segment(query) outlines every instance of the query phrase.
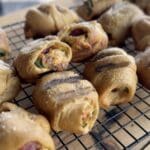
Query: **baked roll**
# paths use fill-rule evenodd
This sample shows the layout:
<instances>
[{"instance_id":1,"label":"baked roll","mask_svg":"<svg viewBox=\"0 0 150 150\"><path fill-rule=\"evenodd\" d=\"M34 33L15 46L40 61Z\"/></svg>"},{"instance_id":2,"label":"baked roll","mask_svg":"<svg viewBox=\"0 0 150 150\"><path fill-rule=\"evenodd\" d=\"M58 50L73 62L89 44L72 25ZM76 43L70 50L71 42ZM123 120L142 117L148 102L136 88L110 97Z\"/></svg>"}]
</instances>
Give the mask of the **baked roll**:
<instances>
[{"instance_id":1,"label":"baked roll","mask_svg":"<svg viewBox=\"0 0 150 150\"><path fill-rule=\"evenodd\" d=\"M1 132L0 141L0 149L3 150L54 150L54 144L52 139L49 134L50 128L48 121L43 117L44 116L32 114L13 104L9 103L4 103L0 105L0 134Z\"/></svg>"},{"instance_id":2,"label":"baked roll","mask_svg":"<svg viewBox=\"0 0 150 150\"><path fill-rule=\"evenodd\" d=\"M150 47L150 16L145 16L141 18L133 24L132 29L132 36L135 42L135 43L137 50L143 51L148 47Z\"/></svg>"},{"instance_id":3,"label":"baked roll","mask_svg":"<svg viewBox=\"0 0 150 150\"><path fill-rule=\"evenodd\" d=\"M79 17L78 16L74 11L67 8L61 7L63 6L59 6L52 4L43 4L37 8L31 9L27 12L26 16L25 29L24 28L25 32L26 38L30 38L32 37L34 38L43 37L47 35L56 33L57 32L65 26L74 22L78 22L79 21Z\"/></svg>"},{"instance_id":4,"label":"baked roll","mask_svg":"<svg viewBox=\"0 0 150 150\"><path fill-rule=\"evenodd\" d=\"M111 105L115 105L128 102L131 101L135 93L136 89L137 80L136 71L136 66L134 58L126 53L126 52L119 48L110 48L99 52L93 59L92 61L88 63L85 67L84 74L93 84L97 90L99 97L100 107L104 108L105 109L109 108Z\"/></svg>"},{"instance_id":5,"label":"baked roll","mask_svg":"<svg viewBox=\"0 0 150 150\"><path fill-rule=\"evenodd\" d=\"M92 22L85 22L74 24L67 26L62 30L60 31L58 35L62 41L67 43L72 49L73 56L72 61L74 62L78 62L83 60L91 56L104 48L107 48L108 38L106 34L100 24L99 24L95 21Z\"/></svg>"},{"instance_id":6,"label":"baked roll","mask_svg":"<svg viewBox=\"0 0 150 150\"><path fill-rule=\"evenodd\" d=\"M18 78L15 74L14 70L9 66L10 65L6 63L1 60L0 61L0 103L2 102L11 100L17 96L20 90L21 86L20 82Z\"/></svg>"},{"instance_id":7,"label":"baked roll","mask_svg":"<svg viewBox=\"0 0 150 150\"><path fill-rule=\"evenodd\" d=\"M14 65L18 73L18 74L24 81L29 82L34 82L38 77L44 73L51 71L62 71L66 69L72 57L72 52L70 47L66 44L62 42L56 37L55 37L50 36L45 38L34 41L30 43L22 49L20 53L16 59L14 63Z\"/></svg>"},{"instance_id":8,"label":"baked roll","mask_svg":"<svg viewBox=\"0 0 150 150\"><path fill-rule=\"evenodd\" d=\"M98 19L98 22L101 23L101 24L108 35L109 39L109 45L115 46L118 45L122 44L129 34L130 32L131 25L140 17L144 15L144 13L135 5L128 2L121 2L114 5L107 11Z\"/></svg>"},{"instance_id":9,"label":"baked roll","mask_svg":"<svg viewBox=\"0 0 150 150\"><path fill-rule=\"evenodd\" d=\"M95 18L99 17L100 13L101 14L109 8L114 4L123 0L86 0L83 5L79 6L77 9L78 14L84 19L87 20L91 20Z\"/></svg>"},{"instance_id":10,"label":"baked roll","mask_svg":"<svg viewBox=\"0 0 150 150\"><path fill-rule=\"evenodd\" d=\"M5 60L9 54L10 53L10 49L7 36L4 30L0 28L0 59Z\"/></svg>"},{"instance_id":11,"label":"baked roll","mask_svg":"<svg viewBox=\"0 0 150 150\"><path fill-rule=\"evenodd\" d=\"M137 67L137 72L140 83L144 85L146 88L150 89L150 46L146 51L138 55L137 55L136 59Z\"/></svg>"},{"instance_id":12,"label":"baked roll","mask_svg":"<svg viewBox=\"0 0 150 150\"><path fill-rule=\"evenodd\" d=\"M38 81L36 86L33 92L33 101L35 105L40 111L46 115L49 120L52 127L55 131L62 131L64 130L75 133L85 134L89 132L93 126L97 118L99 110L98 99L98 95L91 83L86 80L82 79L81 78L78 74L71 71L64 71L66 72L53 73L46 76L45 76Z\"/></svg>"}]
</instances>

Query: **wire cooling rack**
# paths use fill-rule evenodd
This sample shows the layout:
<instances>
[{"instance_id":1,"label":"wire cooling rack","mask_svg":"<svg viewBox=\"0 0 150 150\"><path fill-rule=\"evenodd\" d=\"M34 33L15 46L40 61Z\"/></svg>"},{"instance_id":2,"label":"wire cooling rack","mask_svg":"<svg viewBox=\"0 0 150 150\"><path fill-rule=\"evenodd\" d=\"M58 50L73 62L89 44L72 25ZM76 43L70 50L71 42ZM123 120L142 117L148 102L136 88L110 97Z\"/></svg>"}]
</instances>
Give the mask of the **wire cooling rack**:
<instances>
[{"instance_id":1,"label":"wire cooling rack","mask_svg":"<svg viewBox=\"0 0 150 150\"><path fill-rule=\"evenodd\" d=\"M146 149L150 149L150 107L150 91L138 84L136 93L133 101L127 104L116 106L112 108L108 111L102 109L94 127L90 133L86 135L81 135L73 134L66 132L61 132L57 133L53 131L52 134L56 147L56 149L61 150L82 150L86 149L93 150L111 150L130 149L137 150ZM11 48L13 52L11 57L8 61L12 63L14 58L17 54L20 49L32 40L26 40L24 36L23 30L24 22L21 22L10 25L3 27L9 38ZM32 112L37 112L32 103L32 93L33 85L27 84L22 84L22 90L18 96L18 97L13 100L13 102L22 107ZM129 54L135 55L136 53L134 50L133 42L132 39L128 39L123 47ZM76 64L78 63L69 65L69 70L74 70L82 75L84 64Z\"/></svg>"}]
</instances>

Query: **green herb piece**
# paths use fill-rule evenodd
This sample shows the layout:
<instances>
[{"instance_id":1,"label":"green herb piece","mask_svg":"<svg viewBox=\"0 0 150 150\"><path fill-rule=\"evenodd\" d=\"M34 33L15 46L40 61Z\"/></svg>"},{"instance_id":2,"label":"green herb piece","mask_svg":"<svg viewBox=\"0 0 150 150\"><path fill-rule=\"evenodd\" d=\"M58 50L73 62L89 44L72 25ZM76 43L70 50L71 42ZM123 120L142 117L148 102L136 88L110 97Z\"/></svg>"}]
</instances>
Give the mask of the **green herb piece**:
<instances>
[{"instance_id":1,"label":"green herb piece","mask_svg":"<svg viewBox=\"0 0 150 150\"><path fill-rule=\"evenodd\" d=\"M42 59L38 59L35 61L35 65L40 68L44 68L44 66L42 62Z\"/></svg>"},{"instance_id":2,"label":"green herb piece","mask_svg":"<svg viewBox=\"0 0 150 150\"><path fill-rule=\"evenodd\" d=\"M4 50L0 49L0 57L4 57L5 55L5 54Z\"/></svg>"},{"instance_id":3,"label":"green herb piece","mask_svg":"<svg viewBox=\"0 0 150 150\"><path fill-rule=\"evenodd\" d=\"M87 123L85 122L83 122L82 126L84 129L87 125Z\"/></svg>"}]
</instances>

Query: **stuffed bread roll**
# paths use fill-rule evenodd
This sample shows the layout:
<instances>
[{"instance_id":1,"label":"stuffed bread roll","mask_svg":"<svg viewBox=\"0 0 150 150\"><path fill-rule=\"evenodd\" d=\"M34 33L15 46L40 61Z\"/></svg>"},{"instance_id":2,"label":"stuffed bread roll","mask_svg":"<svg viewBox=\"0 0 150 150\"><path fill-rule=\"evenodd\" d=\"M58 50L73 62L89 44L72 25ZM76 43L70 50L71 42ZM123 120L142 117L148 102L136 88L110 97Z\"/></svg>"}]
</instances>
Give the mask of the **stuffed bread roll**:
<instances>
[{"instance_id":1,"label":"stuffed bread roll","mask_svg":"<svg viewBox=\"0 0 150 150\"><path fill-rule=\"evenodd\" d=\"M72 61L77 62L81 61L91 56L104 48L106 48L108 43L108 38L106 34L100 24L95 21L91 21L93 22L85 22L74 24L67 26L62 30L60 32L58 35L62 41L67 43L68 44L69 44L72 49L73 56Z\"/></svg>"},{"instance_id":2,"label":"stuffed bread roll","mask_svg":"<svg viewBox=\"0 0 150 150\"><path fill-rule=\"evenodd\" d=\"M14 63L16 69L19 75L24 81L28 82L32 82L38 78L41 74L51 71L62 71L66 69L72 57L72 52L70 47L66 44L60 41L55 37L50 37L52 36L48 37L45 37L47 38L37 40L30 43L25 47L22 49L20 53L16 59Z\"/></svg>"},{"instance_id":3,"label":"stuffed bread roll","mask_svg":"<svg viewBox=\"0 0 150 150\"><path fill-rule=\"evenodd\" d=\"M0 103L4 101L9 101L16 97L18 94L20 90L21 86L19 79L15 74L14 70L9 66L10 65L6 63L1 60L0 61Z\"/></svg>"},{"instance_id":4,"label":"stuffed bread roll","mask_svg":"<svg viewBox=\"0 0 150 150\"><path fill-rule=\"evenodd\" d=\"M144 13L135 5L128 2L121 2L114 5L99 18L98 23L99 21L108 35L109 39L109 45L113 45L114 46L122 44L125 40L129 34L130 32L131 25L140 17L144 15Z\"/></svg>"},{"instance_id":5,"label":"stuffed bread roll","mask_svg":"<svg viewBox=\"0 0 150 150\"><path fill-rule=\"evenodd\" d=\"M137 50L139 50L143 51L148 47L150 47L150 16L144 16L141 18L133 24L132 29L132 35L135 42L135 43Z\"/></svg>"},{"instance_id":6,"label":"stuffed bread roll","mask_svg":"<svg viewBox=\"0 0 150 150\"><path fill-rule=\"evenodd\" d=\"M95 18L97 17L109 8L114 4L123 0L86 0L83 5L79 6L77 9L78 14L84 19L86 20L90 20Z\"/></svg>"},{"instance_id":7,"label":"stuffed bread roll","mask_svg":"<svg viewBox=\"0 0 150 150\"><path fill-rule=\"evenodd\" d=\"M97 118L99 110L98 99L98 95L91 83L86 80L82 79L79 75L71 71L64 71L66 72L53 73L45 76L38 81L36 86L33 92L33 101L36 107L43 113L47 116L53 129L57 131L62 131L64 130L75 133L79 133L84 134L89 132L93 126Z\"/></svg>"},{"instance_id":8,"label":"stuffed bread roll","mask_svg":"<svg viewBox=\"0 0 150 150\"><path fill-rule=\"evenodd\" d=\"M0 105L0 134L1 132L0 141L0 149L3 150L54 150L54 144L52 139L49 134L50 130L50 127L48 122L43 116L39 115L32 114L13 104L9 103L4 103Z\"/></svg>"},{"instance_id":9,"label":"stuffed bread roll","mask_svg":"<svg viewBox=\"0 0 150 150\"><path fill-rule=\"evenodd\" d=\"M74 11L67 8L61 7L63 6L59 6L52 4L43 4L37 8L31 9L27 12L26 16L25 29L25 34L27 38L31 38L32 37L34 38L43 37L47 35L56 33L57 32L65 26L74 22L78 22L79 21L79 17L77 15Z\"/></svg>"},{"instance_id":10,"label":"stuffed bread roll","mask_svg":"<svg viewBox=\"0 0 150 150\"><path fill-rule=\"evenodd\" d=\"M150 89L150 46L145 52L141 53L140 54L136 56L137 70L138 77L141 84L147 88Z\"/></svg>"},{"instance_id":11,"label":"stuffed bread roll","mask_svg":"<svg viewBox=\"0 0 150 150\"><path fill-rule=\"evenodd\" d=\"M137 79L136 72L136 66L135 61L133 57L129 55L121 49L117 48L110 48L102 51L98 53L92 61L85 66L84 74L93 84L97 90L99 97L100 107L104 108L108 108L112 105L118 105L116 104L126 103L132 100L136 90Z\"/></svg>"},{"instance_id":12,"label":"stuffed bread roll","mask_svg":"<svg viewBox=\"0 0 150 150\"><path fill-rule=\"evenodd\" d=\"M10 53L10 49L7 36L4 30L0 28L0 59L5 60L9 54Z\"/></svg>"}]
</instances>

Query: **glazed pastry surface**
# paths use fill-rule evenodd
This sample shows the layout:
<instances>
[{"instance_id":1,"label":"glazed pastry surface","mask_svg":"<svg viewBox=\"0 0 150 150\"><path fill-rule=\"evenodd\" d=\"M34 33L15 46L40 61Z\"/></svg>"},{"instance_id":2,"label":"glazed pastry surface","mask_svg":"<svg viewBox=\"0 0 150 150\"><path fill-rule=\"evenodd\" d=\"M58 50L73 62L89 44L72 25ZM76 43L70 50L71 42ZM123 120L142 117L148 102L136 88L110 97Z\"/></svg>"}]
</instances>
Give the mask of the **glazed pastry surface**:
<instances>
[{"instance_id":1,"label":"glazed pastry surface","mask_svg":"<svg viewBox=\"0 0 150 150\"><path fill-rule=\"evenodd\" d=\"M5 101L9 101L16 97L18 94L20 90L21 86L19 79L16 75L13 69L14 68L11 68L9 64L6 63L1 60L0 61L0 103Z\"/></svg>"},{"instance_id":2,"label":"glazed pastry surface","mask_svg":"<svg viewBox=\"0 0 150 150\"><path fill-rule=\"evenodd\" d=\"M53 141L49 134L50 130L50 127L48 122L44 117L40 115L36 115L28 112L19 107L14 104L10 103L2 103L0 106L0 134L1 132L0 141L0 149L3 150L55 150Z\"/></svg>"},{"instance_id":3,"label":"glazed pastry surface","mask_svg":"<svg viewBox=\"0 0 150 150\"><path fill-rule=\"evenodd\" d=\"M26 82L34 82L38 77L44 73L51 71L62 71L66 69L67 69L68 65L72 58L72 52L70 47L65 43L60 41L57 37L53 36L49 36L42 39L39 39L30 43L21 50L14 63L14 65L20 77Z\"/></svg>"},{"instance_id":4,"label":"glazed pastry surface","mask_svg":"<svg viewBox=\"0 0 150 150\"><path fill-rule=\"evenodd\" d=\"M95 21L91 21L93 22L85 22L73 24L70 25L65 27L63 30L58 33L59 38L64 42L66 42L72 49L73 56L72 61L75 62L79 62L91 56L104 48L106 48L108 43L108 38L101 25Z\"/></svg>"},{"instance_id":5,"label":"glazed pastry surface","mask_svg":"<svg viewBox=\"0 0 150 150\"><path fill-rule=\"evenodd\" d=\"M57 32L63 28L65 26L74 22L78 22L79 21L79 17L77 15L74 11L64 7L52 4L43 4L37 8L31 9L27 12L26 16L25 29L25 34L27 38L32 38L30 37L36 38L43 37L48 35L53 34Z\"/></svg>"},{"instance_id":6,"label":"glazed pastry surface","mask_svg":"<svg viewBox=\"0 0 150 150\"><path fill-rule=\"evenodd\" d=\"M81 78L78 74L71 71L64 71L66 72L53 73L45 76L39 80L34 90L33 95L33 101L35 105L40 111L46 115L50 122L52 127L55 131L67 131L75 133L85 134L89 132L93 126L98 116L99 108L98 99L98 95L96 91L90 82Z\"/></svg>"},{"instance_id":7,"label":"glazed pastry surface","mask_svg":"<svg viewBox=\"0 0 150 150\"><path fill-rule=\"evenodd\" d=\"M85 66L84 75L92 82L96 89L99 95L99 97L100 107L104 108L108 108L112 105L118 105L116 104L126 103L132 100L136 90L137 79L136 72L136 66L134 58L126 53L126 52L119 48L110 48L101 51Z\"/></svg>"}]
</instances>

